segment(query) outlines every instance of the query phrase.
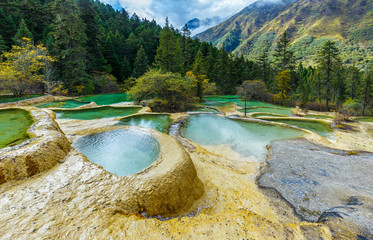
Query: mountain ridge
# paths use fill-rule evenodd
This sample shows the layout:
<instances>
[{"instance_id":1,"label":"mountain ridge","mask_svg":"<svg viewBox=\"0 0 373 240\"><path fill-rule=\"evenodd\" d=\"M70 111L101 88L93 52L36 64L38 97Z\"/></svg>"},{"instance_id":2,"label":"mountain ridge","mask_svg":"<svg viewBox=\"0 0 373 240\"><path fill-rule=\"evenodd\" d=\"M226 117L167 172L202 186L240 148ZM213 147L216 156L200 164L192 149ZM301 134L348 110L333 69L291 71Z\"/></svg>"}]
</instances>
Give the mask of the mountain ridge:
<instances>
[{"instance_id":1,"label":"mountain ridge","mask_svg":"<svg viewBox=\"0 0 373 240\"><path fill-rule=\"evenodd\" d=\"M330 39L336 40L341 48L344 56L352 52L352 57L346 57L345 62L357 61L363 64L372 57L373 43L373 0L358 0L354 1L348 0L289 0L276 3L272 3L265 1L258 1L248 6L224 22L195 36L204 41L212 42L216 46L221 47L224 43L227 51L230 51L238 55L243 55L250 58L257 58L259 54L265 51L273 51L275 43L279 36L286 30L295 50L311 56L301 56L301 54L296 54L298 59L312 64L311 58L316 54L316 51L325 40ZM303 49L308 45L313 45L313 49Z\"/></svg>"}]
</instances>

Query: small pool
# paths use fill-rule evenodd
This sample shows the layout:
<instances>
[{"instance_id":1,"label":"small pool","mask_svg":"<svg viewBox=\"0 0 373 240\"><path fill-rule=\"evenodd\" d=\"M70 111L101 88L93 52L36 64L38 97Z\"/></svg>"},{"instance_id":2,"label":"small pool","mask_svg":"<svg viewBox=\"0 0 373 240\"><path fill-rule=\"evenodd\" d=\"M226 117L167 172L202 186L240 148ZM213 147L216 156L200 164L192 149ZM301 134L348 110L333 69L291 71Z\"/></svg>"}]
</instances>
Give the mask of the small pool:
<instances>
[{"instance_id":1,"label":"small pool","mask_svg":"<svg viewBox=\"0 0 373 240\"><path fill-rule=\"evenodd\" d=\"M219 113L219 110L213 108L205 107L198 107L194 109L190 112L198 112L213 113Z\"/></svg>"},{"instance_id":2,"label":"small pool","mask_svg":"<svg viewBox=\"0 0 373 240\"><path fill-rule=\"evenodd\" d=\"M35 105L36 107L43 108L74 108L79 107L90 103L88 102L84 102L73 100L69 100L67 101L57 101L45 103Z\"/></svg>"},{"instance_id":3,"label":"small pool","mask_svg":"<svg viewBox=\"0 0 373 240\"><path fill-rule=\"evenodd\" d=\"M172 121L171 120L169 115L167 114L144 114L140 115L136 115L128 117L121 119L119 123L115 125L123 125L136 126L155 129L159 131L164 133L168 133L168 129Z\"/></svg>"},{"instance_id":4,"label":"small pool","mask_svg":"<svg viewBox=\"0 0 373 240\"><path fill-rule=\"evenodd\" d=\"M106 106L108 107L86 108L88 109L66 110L53 110L56 114L57 119L71 119L88 120L105 118L118 117L131 115L137 113L140 109L141 111L141 107L112 107Z\"/></svg>"},{"instance_id":5,"label":"small pool","mask_svg":"<svg viewBox=\"0 0 373 240\"><path fill-rule=\"evenodd\" d=\"M29 112L21 109L7 109L3 110L0 110L0 148L8 147L17 145L30 138L27 132L28 128L33 124L33 120Z\"/></svg>"},{"instance_id":6,"label":"small pool","mask_svg":"<svg viewBox=\"0 0 373 240\"><path fill-rule=\"evenodd\" d=\"M19 101L33 98L43 96L41 95L27 95L19 97L10 96L8 95L3 95L5 96L0 96L0 103L6 103Z\"/></svg>"},{"instance_id":7,"label":"small pool","mask_svg":"<svg viewBox=\"0 0 373 240\"><path fill-rule=\"evenodd\" d=\"M287 115L283 115L271 113L255 113L250 116L257 118L258 117L288 117Z\"/></svg>"},{"instance_id":8,"label":"small pool","mask_svg":"<svg viewBox=\"0 0 373 240\"><path fill-rule=\"evenodd\" d=\"M314 132L324 137L328 137L332 136L333 132L333 131L329 124L316 121L304 120L281 119L280 119L267 119L270 121L279 122L292 125L297 126L301 128L309 130Z\"/></svg>"},{"instance_id":9,"label":"small pool","mask_svg":"<svg viewBox=\"0 0 373 240\"><path fill-rule=\"evenodd\" d=\"M373 122L373 117L360 117L356 118L357 121L366 122Z\"/></svg>"},{"instance_id":10,"label":"small pool","mask_svg":"<svg viewBox=\"0 0 373 240\"><path fill-rule=\"evenodd\" d=\"M266 145L275 140L296 138L302 136L304 132L295 129L278 126L267 124L262 124L254 122L247 122L238 120L234 120L215 115L200 114L189 116L186 123L182 130L182 135L193 142L203 146L225 146L229 145L234 151L245 157L253 156L259 161L264 161L267 153ZM224 149L224 147L219 147L220 149Z\"/></svg>"},{"instance_id":11,"label":"small pool","mask_svg":"<svg viewBox=\"0 0 373 240\"><path fill-rule=\"evenodd\" d=\"M327 115L306 115L305 118L309 118L320 119L331 119L334 117Z\"/></svg>"},{"instance_id":12,"label":"small pool","mask_svg":"<svg viewBox=\"0 0 373 240\"><path fill-rule=\"evenodd\" d=\"M221 105L225 106L234 103L241 107L245 107L245 101L243 101L241 97L236 95L218 95L214 96L206 96L204 97L205 103L203 104L210 106L217 106ZM247 101L246 103L246 107L269 107L284 108L286 107L278 106L273 104L257 101Z\"/></svg>"},{"instance_id":13,"label":"small pool","mask_svg":"<svg viewBox=\"0 0 373 240\"><path fill-rule=\"evenodd\" d=\"M247 113L259 112L262 113L269 113L283 115L291 115L292 113L292 111L290 109L280 108L261 107L260 107L256 108L248 108L246 109ZM245 110L243 109L239 109L240 112L244 113Z\"/></svg>"},{"instance_id":14,"label":"small pool","mask_svg":"<svg viewBox=\"0 0 373 240\"><path fill-rule=\"evenodd\" d=\"M155 161L158 159L160 150L160 144L153 136L146 134L138 130L117 130L102 132L82 137L73 142L73 147L86 156L90 161L99 165L109 172L119 176L125 176L139 172L151 165Z\"/></svg>"},{"instance_id":15,"label":"small pool","mask_svg":"<svg viewBox=\"0 0 373 240\"><path fill-rule=\"evenodd\" d=\"M112 94L102 94L86 96L78 98L77 100L84 102L94 102L98 105L109 105L117 103L126 102L127 102L131 101L125 93L116 93Z\"/></svg>"}]
</instances>

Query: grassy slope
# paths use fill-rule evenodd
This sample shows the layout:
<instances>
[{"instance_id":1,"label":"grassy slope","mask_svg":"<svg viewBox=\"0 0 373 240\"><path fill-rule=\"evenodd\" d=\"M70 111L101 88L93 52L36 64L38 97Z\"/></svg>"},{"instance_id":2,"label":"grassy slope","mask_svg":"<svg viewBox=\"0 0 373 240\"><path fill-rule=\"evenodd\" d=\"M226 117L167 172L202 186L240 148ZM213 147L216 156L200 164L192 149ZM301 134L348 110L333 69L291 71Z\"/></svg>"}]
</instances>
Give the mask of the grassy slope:
<instances>
[{"instance_id":1,"label":"grassy slope","mask_svg":"<svg viewBox=\"0 0 373 240\"><path fill-rule=\"evenodd\" d=\"M257 58L263 50L272 51L274 47L274 43L283 31L287 30L293 43L293 49L296 53L297 59L305 61L307 63L312 63L314 56L325 40L332 38L332 39L337 40L342 50L342 54L345 62L349 63L355 60L363 66L368 59L373 57L373 0L299 0L294 3L288 2L284 5L262 5L258 3L251 5L221 24L198 35L200 39L213 42L216 46L221 46L222 42L225 42L229 49L236 53L245 55L251 58Z\"/></svg>"}]
</instances>

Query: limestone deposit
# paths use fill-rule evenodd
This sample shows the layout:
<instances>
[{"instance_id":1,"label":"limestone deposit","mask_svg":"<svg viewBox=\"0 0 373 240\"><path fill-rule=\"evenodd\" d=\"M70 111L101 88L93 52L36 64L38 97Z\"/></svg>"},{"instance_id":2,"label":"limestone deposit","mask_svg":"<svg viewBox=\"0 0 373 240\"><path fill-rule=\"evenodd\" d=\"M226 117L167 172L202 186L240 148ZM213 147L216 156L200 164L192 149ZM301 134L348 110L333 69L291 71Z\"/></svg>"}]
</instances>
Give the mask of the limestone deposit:
<instances>
[{"instance_id":1,"label":"limestone deposit","mask_svg":"<svg viewBox=\"0 0 373 240\"><path fill-rule=\"evenodd\" d=\"M46 111L31 107L22 109L29 111L35 123L28 129L28 133L32 138L14 147L7 147L0 150L0 184L10 180L27 178L39 173L54 166L59 161L65 158L70 148L70 144L58 125Z\"/></svg>"},{"instance_id":2,"label":"limestone deposit","mask_svg":"<svg viewBox=\"0 0 373 240\"><path fill-rule=\"evenodd\" d=\"M125 177L119 177L109 173L99 166L90 162L86 157L73 149L53 167L26 179L8 181L0 186L0 239L256 239L260 240L265 239L356 239L364 236L361 228L350 225L351 221L341 221L337 218L317 222L312 218L301 218L297 203L288 201L284 192L259 187L257 181L267 163L244 161L229 154L217 154L184 138L179 135L178 128L188 114L178 113L170 116L174 123L170 128L170 137L154 130L140 129L156 137L161 144L162 148L159 160L140 173ZM334 130L336 137L334 142L309 131L304 131L304 137L321 149L321 145L332 147L339 149L372 151L371 123L351 123L355 131ZM123 126L115 126L121 117L104 119L84 120L56 119L57 124L70 142L82 136L103 131L127 128ZM360 210L365 209L366 219L370 219L369 212L372 194L366 191L356 200L349 195L356 197L360 190L356 189L356 193L344 196L342 200L336 195L323 191L316 194L326 194L315 199L331 198L331 202L344 204L348 202L359 204L365 202L365 206L353 205ZM225 115L239 115L234 104L218 108ZM306 151L295 151L294 161L305 156ZM285 153L280 149L268 156L268 160ZM53 111L43 112L53 118ZM303 142L298 142L297 147L303 149ZM151 111L145 107L142 111Z\"/></svg>"}]
</instances>

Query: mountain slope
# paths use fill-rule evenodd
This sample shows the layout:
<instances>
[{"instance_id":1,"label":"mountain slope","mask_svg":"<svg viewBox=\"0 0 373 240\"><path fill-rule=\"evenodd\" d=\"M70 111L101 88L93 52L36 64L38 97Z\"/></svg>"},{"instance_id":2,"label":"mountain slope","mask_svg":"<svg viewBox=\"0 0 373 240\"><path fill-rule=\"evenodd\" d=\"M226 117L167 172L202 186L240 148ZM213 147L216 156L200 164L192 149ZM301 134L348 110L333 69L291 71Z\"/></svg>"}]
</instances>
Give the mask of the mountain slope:
<instances>
[{"instance_id":1,"label":"mountain slope","mask_svg":"<svg viewBox=\"0 0 373 240\"><path fill-rule=\"evenodd\" d=\"M363 64L372 56L373 44L373 0L288 0L281 3L272 3L264 1L259 1L247 7L240 12L221 24L202 33L196 36L202 40L212 42L214 45L221 46L224 41L227 50L253 58L256 58L263 51L272 51L276 40L286 29L291 39L296 56L299 60L303 60L310 63L319 48L325 40L332 38L338 41L347 62L354 60Z\"/></svg>"}]
</instances>

